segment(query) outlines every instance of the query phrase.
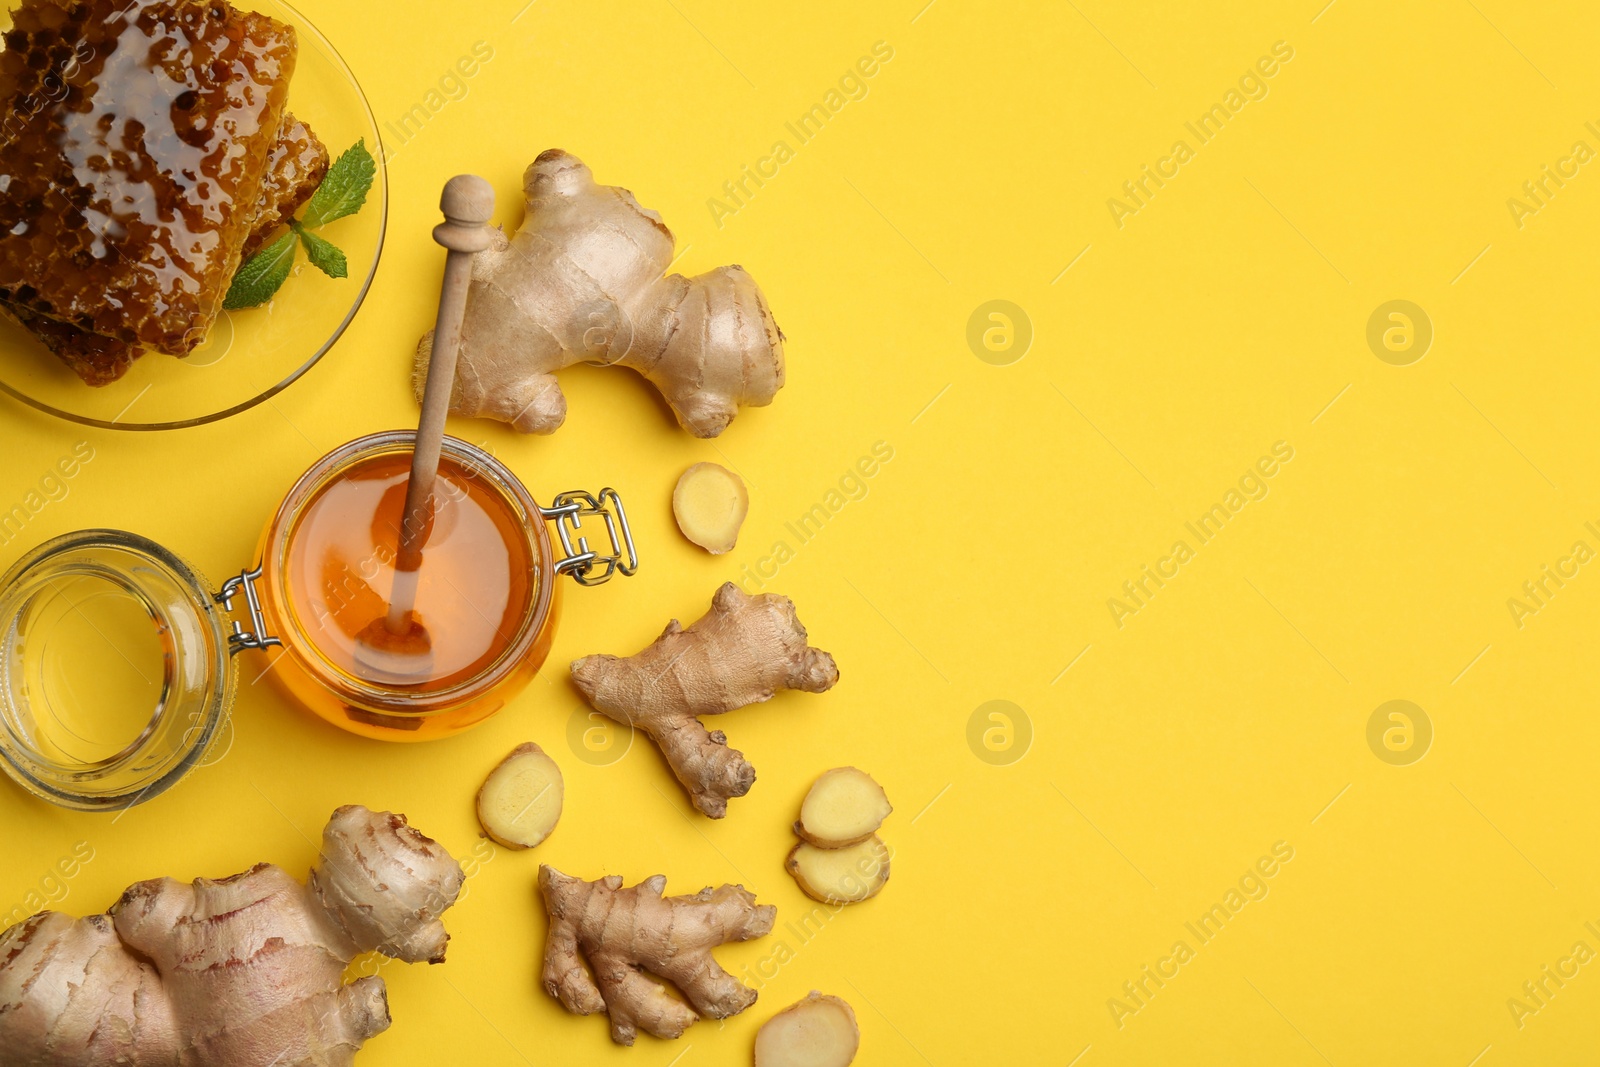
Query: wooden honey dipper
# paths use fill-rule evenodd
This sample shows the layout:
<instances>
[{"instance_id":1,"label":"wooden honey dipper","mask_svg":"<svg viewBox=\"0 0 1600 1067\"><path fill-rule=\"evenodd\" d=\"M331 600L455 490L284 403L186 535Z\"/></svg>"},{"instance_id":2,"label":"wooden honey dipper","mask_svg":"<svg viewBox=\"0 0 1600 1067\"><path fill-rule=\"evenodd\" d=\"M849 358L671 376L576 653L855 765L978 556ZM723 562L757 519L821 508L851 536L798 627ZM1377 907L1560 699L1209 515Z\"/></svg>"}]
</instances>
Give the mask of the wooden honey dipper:
<instances>
[{"instance_id":1,"label":"wooden honey dipper","mask_svg":"<svg viewBox=\"0 0 1600 1067\"><path fill-rule=\"evenodd\" d=\"M368 680L403 684L423 679L432 671L431 638L414 613L423 551L433 526L435 485L460 343L460 336L474 256L491 244L489 225L495 201L492 185L476 175L459 175L446 182L439 202L446 221L433 228L433 237L447 252L432 351L403 508L395 573L386 616L369 623L356 638L356 662Z\"/></svg>"}]
</instances>

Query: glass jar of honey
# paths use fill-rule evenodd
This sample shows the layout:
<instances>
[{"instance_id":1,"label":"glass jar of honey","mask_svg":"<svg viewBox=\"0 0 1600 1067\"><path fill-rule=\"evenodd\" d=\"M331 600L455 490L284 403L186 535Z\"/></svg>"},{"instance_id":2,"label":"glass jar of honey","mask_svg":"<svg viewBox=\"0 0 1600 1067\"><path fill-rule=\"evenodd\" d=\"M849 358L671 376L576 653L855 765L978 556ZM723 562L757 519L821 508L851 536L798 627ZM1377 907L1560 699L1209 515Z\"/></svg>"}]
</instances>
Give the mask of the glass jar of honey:
<instances>
[{"instance_id":1,"label":"glass jar of honey","mask_svg":"<svg viewBox=\"0 0 1600 1067\"><path fill-rule=\"evenodd\" d=\"M0 766L27 790L56 803L85 810L118 810L158 795L200 762L229 712L234 688L234 655L247 650L292 701L341 728L375 739L418 741L459 733L495 713L535 675L548 655L559 616L563 574L587 586L636 571L638 559L622 502L614 490L562 492L549 507L538 504L514 474L491 455L460 440L445 437L412 618L426 637L396 671L394 656L375 653L371 636L387 613L414 434L399 430L353 440L320 459L292 486L262 532L256 566L228 579L215 594L196 570L159 545L125 531L87 530L61 536L34 549L0 578ZM583 520L594 520L606 543L591 547Z\"/></svg>"}]
</instances>

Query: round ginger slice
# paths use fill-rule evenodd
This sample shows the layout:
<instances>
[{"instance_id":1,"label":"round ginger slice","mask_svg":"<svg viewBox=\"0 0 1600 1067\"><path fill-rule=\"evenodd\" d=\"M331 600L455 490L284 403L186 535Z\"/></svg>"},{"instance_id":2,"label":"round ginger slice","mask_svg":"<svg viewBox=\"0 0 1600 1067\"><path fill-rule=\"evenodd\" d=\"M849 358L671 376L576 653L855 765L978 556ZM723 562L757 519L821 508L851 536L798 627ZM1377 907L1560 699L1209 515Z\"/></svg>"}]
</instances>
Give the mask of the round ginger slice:
<instances>
[{"instance_id":1,"label":"round ginger slice","mask_svg":"<svg viewBox=\"0 0 1600 1067\"><path fill-rule=\"evenodd\" d=\"M827 771L817 778L802 803L799 820L794 825L795 833L805 841L822 848L840 848L858 843L873 835L893 809L883 789L869 774L853 767L843 767Z\"/></svg>"},{"instance_id":2,"label":"round ginger slice","mask_svg":"<svg viewBox=\"0 0 1600 1067\"><path fill-rule=\"evenodd\" d=\"M786 869L808 896L825 903L855 903L874 897L889 879L891 853L883 841L874 834L854 845L835 849L820 848L805 841L797 844L786 861Z\"/></svg>"},{"instance_id":3,"label":"round ginger slice","mask_svg":"<svg viewBox=\"0 0 1600 1067\"><path fill-rule=\"evenodd\" d=\"M841 998L812 991L806 998L778 1013L762 1025L757 1034L754 1053L755 1067L847 1067L852 1063L859 1048L860 1036L853 1008Z\"/></svg>"},{"instance_id":4,"label":"round ginger slice","mask_svg":"<svg viewBox=\"0 0 1600 1067\"><path fill-rule=\"evenodd\" d=\"M514 748L489 775L480 789L477 798L477 816L485 834L500 845L514 849L528 849L542 843L554 829L561 815L564 787L560 767L536 744L528 742Z\"/></svg>"},{"instance_id":5,"label":"round ginger slice","mask_svg":"<svg viewBox=\"0 0 1600 1067\"><path fill-rule=\"evenodd\" d=\"M701 462L690 466L679 478L672 499L674 517L685 538L715 555L726 553L735 547L737 536L748 511L748 494L744 483L738 475L715 463Z\"/></svg>"}]
</instances>

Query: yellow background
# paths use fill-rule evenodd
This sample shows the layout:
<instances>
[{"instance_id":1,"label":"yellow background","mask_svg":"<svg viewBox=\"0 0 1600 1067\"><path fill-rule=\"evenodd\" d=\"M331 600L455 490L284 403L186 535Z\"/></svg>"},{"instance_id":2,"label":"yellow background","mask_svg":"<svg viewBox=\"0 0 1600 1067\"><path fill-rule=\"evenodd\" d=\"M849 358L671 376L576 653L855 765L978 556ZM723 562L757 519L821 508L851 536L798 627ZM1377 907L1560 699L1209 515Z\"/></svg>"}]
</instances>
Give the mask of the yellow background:
<instances>
[{"instance_id":1,"label":"yellow background","mask_svg":"<svg viewBox=\"0 0 1600 1067\"><path fill-rule=\"evenodd\" d=\"M715 442L690 439L635 375L580 367L563 375L570 420L553 438L528 439L488 422L451 427L502 456L538 494L614 483L629 500L645 563L638 578L571 594L549 669L508 710L467 736L417 747L357 740L291 709L265 683L243 687L226 753L174 791L115 820L68 813L0 789L0 907L16 906L79 840L95 850L59 908L94 912L136 878L230 874L262 859L304 871L326 814L345 801L395 809L474 864L445 967L385 965L395 1025L361 1054L363 1064L606 1062L688 1066L745 1062L759 1022L815 987L855 1004L866 1064L1580 1064L1600 1040L1600 963L1589 963L1519 1029L1506 1004L1600 921L1596 697L1589 647L1600 620L1600 579L1591 563L1518 628L1506 603L1600 521L1593 240L1600 222L1600 163L1590 163L1519 229L1505 203L1600 121L1593 7L1468 0L1440 3L989 4L964 0L736 5L697 0L363 5L306 0L305 11L345 53L383 126L406 114L481 40L495 55L392 159L389 243L366 307L325 363L276 400L215 427L155 435L84 432L7 402L0 503L8 507L81 438L97 457L0 557L81 526L125 526L183 552L218 580L247 563L260 527L297 473L350 436L410 423L409 351L431 321L442 257L428 237L443 179L469 169L493 180L507 225L520 219L519 173L542 148L563 146L664 214L690 273L737 261L757 277L788 336L789 384L770 408L747 411ZM772 580L843 670L832 693L785 696L718 721L760 776L720 823L699 817L646 742L608 766L579 760L566 734L580 703L563 666L585 652L634 652L671 617L698 618L718 582L742 576L880 440L895 456ZM589 877L667 873L671 892L738 880L780 909L774 936L718 951L724 966L752 974L789 948L752 1011L665 1042L614 1049L601 1020L567 1017L535 983L545 924L533 891L540 861ZM893 798L894 878L879 898L841 912L805 945L781 927L811 906L781 870L797 803L816 772L847 762L872 770ZM567 812L551 841L529 855L479 844L470 799L482 776L516 741L543 743L567 775ZM743 471L753 504L738 550L713 559L677 536L667 504L676 473L702 459ZM1392 298L1425 308L1436 336L1420 362L1392 367L1367 348L1367 317ZM1423 760L1394 767L1367 747L1367 718L1392 698L1419 704L1436 733ZM994 298L1021 306L1035 334L1021 361L994 367L968 349L968 316ZM1295 854L1209 946L1184 930L1280 840ZM1023 709L1032 747L1012 763L985 763L967 743L974 709L1001 698ZM1209 145L1184 130L1280 40L1294 55ZM1279 440L1295 454L1208 545L1184 531ZM894 55L808 145L784 131L880 40ZM1196 556L1120 629L1106 602L1182 538ZM1183 138L1196 156L1119 229L1106 202ZM1120 1029L1106 1003L1182 938L1197 954ZM781 138L795 156L720 228L706 203Z\"/></svg>"}]
</instances>

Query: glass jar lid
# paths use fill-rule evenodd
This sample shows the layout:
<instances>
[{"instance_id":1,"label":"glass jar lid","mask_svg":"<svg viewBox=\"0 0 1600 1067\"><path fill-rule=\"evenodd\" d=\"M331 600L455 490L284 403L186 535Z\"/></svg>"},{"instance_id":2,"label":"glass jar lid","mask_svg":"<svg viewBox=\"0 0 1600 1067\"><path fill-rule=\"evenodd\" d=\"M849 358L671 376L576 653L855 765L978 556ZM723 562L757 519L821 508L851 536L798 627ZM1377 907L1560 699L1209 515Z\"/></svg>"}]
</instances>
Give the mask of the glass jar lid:
<instances>
[{"instance_id":1,"label":"glass jar lid","mask_svg":"<svg viewBox=\"0 0 1600 1067\"><path fill-rule=\"evenodd\" d=\"M53 803L81 810L119 810L149 799L170 787L201 760L232 705L234 683L227 619L205 580L179 557L144 537L123 531L93 528L56 537L23 556L0 581L0 768L32 793Z\"/></svg>"}]
</instances>

